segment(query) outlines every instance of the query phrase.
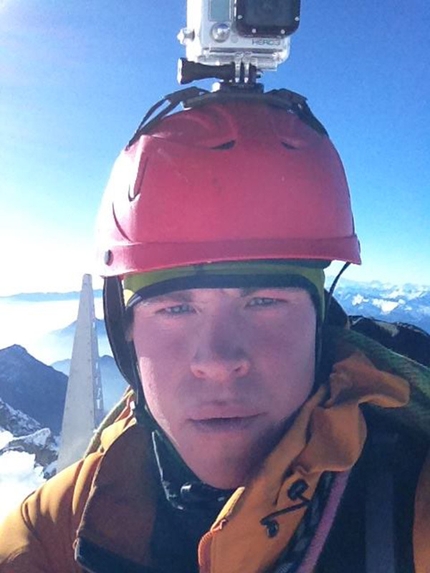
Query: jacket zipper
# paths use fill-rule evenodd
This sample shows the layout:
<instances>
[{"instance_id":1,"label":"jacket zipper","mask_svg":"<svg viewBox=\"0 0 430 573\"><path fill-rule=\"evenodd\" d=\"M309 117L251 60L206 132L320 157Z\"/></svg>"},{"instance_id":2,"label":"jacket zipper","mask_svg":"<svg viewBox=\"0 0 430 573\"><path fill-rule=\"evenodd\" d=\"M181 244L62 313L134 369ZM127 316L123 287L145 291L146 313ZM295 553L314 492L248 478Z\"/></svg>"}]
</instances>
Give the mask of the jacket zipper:
<instances>
[{"instance_id":1,"label":"jacket zipper","mask_svg":"<svg viewBox=\"0 0 430 573\"><path fill-rule=\"evenodd\" d=\"M211 569L211 558L210 554L212 543L214 537L227 523L227 519L222 519L216 528L211 530L204 534L200 541L198 548L198 552L199 570L200 573L210 573Z\"/></svg>"}]
</instances>

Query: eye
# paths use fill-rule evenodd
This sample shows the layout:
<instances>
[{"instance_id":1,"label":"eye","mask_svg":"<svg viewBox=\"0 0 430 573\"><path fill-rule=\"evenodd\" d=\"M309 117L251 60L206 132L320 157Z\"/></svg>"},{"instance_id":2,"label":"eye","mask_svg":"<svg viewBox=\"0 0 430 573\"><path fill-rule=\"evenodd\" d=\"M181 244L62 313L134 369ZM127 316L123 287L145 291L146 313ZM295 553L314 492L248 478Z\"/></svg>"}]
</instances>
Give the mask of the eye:
<instances>
[{"instance_id":1,"label":"eye","mask_svg":"<svg viewBox=\"0 0 430 573\"><path fill-rule=\"evenodd\" d=\"M254 307L264 307L273 306L279 304L280 304L285 301L270 297L259 296L261 297L254 297L248 302L247 306Z\"/></svg>"},{"instance_id":2,"label":"eye","mask_svg":"<svg viewBox=\"0 0 430 573\"><path fill-rule=\"evenodd\" d=\"M186 303L182 303L176 305L168 306L157 310L157 314L161 314L175 316L186 314L195 312L192 306Z\"/></svg>"}]
</instances>

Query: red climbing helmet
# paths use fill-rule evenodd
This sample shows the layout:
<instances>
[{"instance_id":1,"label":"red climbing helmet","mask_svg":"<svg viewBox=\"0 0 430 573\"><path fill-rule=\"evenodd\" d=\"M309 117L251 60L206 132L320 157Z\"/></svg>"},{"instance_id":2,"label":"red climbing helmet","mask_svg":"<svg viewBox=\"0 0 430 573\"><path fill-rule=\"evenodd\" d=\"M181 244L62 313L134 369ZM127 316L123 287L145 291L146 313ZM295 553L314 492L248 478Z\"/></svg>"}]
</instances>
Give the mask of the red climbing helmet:
<instances>
[{"instance_id":1,"label":"red climbing helmet","mask_svg":"<svg viewBox=\"0 0 430 573\"><path fill-rule=\"evenodd\" d=\"M98 259L101 276L109 277L209 262L277 259L340 261L360 263L359 243L355 234L348 187L341 161L327 134L304 121L293 111L259 101L215 101L163 117L132 140L116 161L101 207L98 224Z\"/></svg>"}]
</instances>

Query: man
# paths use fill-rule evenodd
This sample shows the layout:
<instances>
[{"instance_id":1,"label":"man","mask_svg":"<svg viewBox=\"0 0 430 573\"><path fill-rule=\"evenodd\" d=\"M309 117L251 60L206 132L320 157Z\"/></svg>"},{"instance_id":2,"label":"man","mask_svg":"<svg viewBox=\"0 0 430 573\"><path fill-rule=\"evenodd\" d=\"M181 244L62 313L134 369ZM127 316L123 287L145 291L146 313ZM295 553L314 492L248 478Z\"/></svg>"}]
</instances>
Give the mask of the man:
<instances>
[{"instance_id":1,"label":"man","mask_svg":"<svg viewBox=\"0 0 430 573\"><path fill-rule=\"evenodd\" d=\"M101 439L81 462L65 470L28 498L3 526L0 544L0 572L202 572L206 573L301 572L429 571L429 463L425 461L428 446L425 429L411 414L410 401L430 379L428 370L342 328L328 325L330 314L324 293L324 268L333 260L360 262L343 165L324 130L297 95L268 95L254 97L199 97L192 108L166 117L162 114L140 128L116 164L101 208L98 245L105 285L106 324L117 363L133 388L101 434ZM395 472L382 462L384 455L395 461Z\"/></svg>"}]
</instances>

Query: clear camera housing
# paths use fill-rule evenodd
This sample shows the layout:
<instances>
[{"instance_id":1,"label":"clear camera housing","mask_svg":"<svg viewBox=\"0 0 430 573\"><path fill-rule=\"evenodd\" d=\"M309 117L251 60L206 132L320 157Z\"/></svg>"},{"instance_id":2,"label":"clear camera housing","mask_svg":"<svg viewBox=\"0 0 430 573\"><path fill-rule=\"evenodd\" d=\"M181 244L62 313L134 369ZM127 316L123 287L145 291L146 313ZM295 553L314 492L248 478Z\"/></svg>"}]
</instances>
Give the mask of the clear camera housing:
<instances>
[{"instance_id":1,"label":"clear camera housing","mask_svg":"<svg viewBox=\"0 0 430 573\"><path fill-rule=\"evenodd\" d=\"M177 37L186 48L186 57L188 61L209 65L219 66L233 63L237 66L242 64L246 66L253 65L259 71L276 70L277 66L288 58L290 49L290 36L297 28L299 24L300 0L187 0L187 27L182 29Z\"/></svg>"}]
</instances>

